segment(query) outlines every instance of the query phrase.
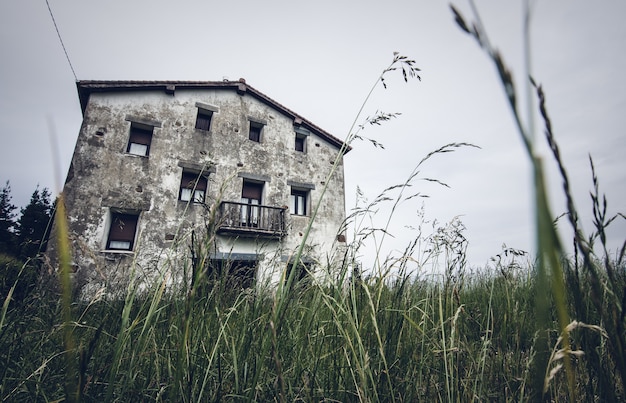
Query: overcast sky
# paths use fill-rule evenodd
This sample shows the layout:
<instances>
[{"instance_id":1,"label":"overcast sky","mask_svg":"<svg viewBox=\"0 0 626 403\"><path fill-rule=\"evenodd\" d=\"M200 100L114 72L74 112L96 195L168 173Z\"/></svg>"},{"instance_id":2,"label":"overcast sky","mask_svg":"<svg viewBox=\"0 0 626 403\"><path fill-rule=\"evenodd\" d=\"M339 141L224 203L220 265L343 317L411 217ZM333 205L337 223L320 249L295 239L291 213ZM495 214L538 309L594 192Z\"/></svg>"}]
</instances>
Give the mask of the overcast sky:
<instances>
[{"instance_id":1,"label":"overcast sky","mask_svg":"<svg viewBox=\"0 0 626 403\"><path fill-rule=\"evenodd\" d=\"M385 145L384 151L359 142L345 158L347 209L354 208L357 185L370 201L386 187L403 182L425 154L449 142L469 142L478 146L439 156L422 165L420 177L436 178L451 186L446 188L418 180L411 191L429 195L429 199L412 199L394 213L383 254L393 254L411 240L421 220L418 211L424 207L427 234L434 219L442 224L459 215L467 229L469 262L483 267L503 246L533 250L530 167L492 64L472 39L461 32L453 21L447 2L431 0L349 1L121 1L48 0L78 80L213 80L245 78L252 86L340 138L345 137L368 90L396 51L415 60L423 80L404 83L400 76L388 76L388 88L376 90L362 118L378 110L403 113L399 118L362 133ZM532 75L544 86L555 133L572 181L574 192L587 234L592 229L588 191L592 185L588 157L591 153L611 213L626 212L626 133L626 23L626 1L545 0L532 2ZM54 190L64 180L82 119L73 76L44 0L7 0L0 2L0 181L10 180L14 204L25 205L37 184ZM510 65L523 99L524 72L522 61L522 1L476 0L490 38ZM560 182L551 159L547 158L554 216L565 211ZM55 178L48 120L59 140L59 178ZM612 248L623 242L626 229L623 219L611 231ZM468 2L459 0L454 4L471 20ZM389 214L382 207L373 224L380 227ZM543 142L542 129L538 129L538 140ZM564 242L572 244L566 232Z\"/></svg>"}]
</instances>

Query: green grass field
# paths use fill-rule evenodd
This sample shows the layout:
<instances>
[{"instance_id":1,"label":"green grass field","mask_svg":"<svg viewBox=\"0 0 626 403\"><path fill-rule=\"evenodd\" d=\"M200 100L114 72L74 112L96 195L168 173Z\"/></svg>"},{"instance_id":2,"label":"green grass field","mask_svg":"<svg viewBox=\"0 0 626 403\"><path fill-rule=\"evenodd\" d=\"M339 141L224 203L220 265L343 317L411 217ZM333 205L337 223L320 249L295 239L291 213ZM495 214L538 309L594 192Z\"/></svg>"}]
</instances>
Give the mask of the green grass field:
<instances>
[{"instance_id":1,"label":"green grass field","mask_svg":"<svg viewBox=\"0 0 626 403\"><path fill-rule=\"evenodd\" d=\"M71 321L64 324L61 301L50 294L34 293L20 305L9 305L0 333L0 397L5 401L272 401L529 401L533 394L532 373L539 370L547 385L546 397L558 402L567 399L569 393L565 370L556 369L561 363L557 315L551 315L549 328L539 328L534 300L537 292L536 270L524 256L508 256L495 263L489 274L464 273L454 266L437 282L422 278L421 274L400 271L385 278L376 277L325 285L309 283L295 284L285 293L234 292L224 279L199 285L190 295L163 294L158 283L148 295L137 295L130 289L126 301L100 301L71 305ZM569 335L573 349L586 354L571 354L575 382L573 394L585 401L624 401L624 387L600 313L595 312L591 289L579 287L580 301L574 301L574 293L567 293L571 312L578 303L588 314L588 325L573 325ZM533 362L537 349L537 333L545 329L548 350L554 353L547 367L537 369ZM65 351L67 330L72 341L73 351ZM619 285L626 285L623 265L619 270Z\"/></svg>"},{"instance_id":2,"label":"green grass field","mask_svg":"<svg viewBox=\"0 0 626 403\"><path fill-rule=\"evenodd\" d=\"M626 400L626 248L612 254L606 248L606 228L624 214L609 215L592 163L594 232L588 236L582 234L568 180L551 127L542 87L535 85L548 142L561 173L568 209L566 216L574 232L575 254L566 257L545 194L542 159L536 156L533 137L525 131L517 109L515 91L509 69L481 32L480 21L470 24L454 9L453 13L461 29L473 37L494 62L533 167L538 252L536 258L510 248L503 250L488 268L468 268L465 257L469 245L454 222L444 227L427 255L416 256L415 243L408 246L404 256L393 260L377 255L375 261L362 263L373 271L355 277L352 258L368 234L356 232L342 264L317 269L336 274L331 282L295 281L293 271L275 290L233 288L228 277L213 279L200 275L205 267L191 267L191 261L170 262L174 267L197 274L190 287L180 292L165 292L165 282L156 281L148 291L139 293L132 281L123 299L94 298L91 302L72 298L66 231L60 223L61 266L57 277L25 294L28 265L3 299L0 321L0 400L5 401L133 401L266 401L463 402L588 401L617 402ZM402 71L405 80L419 76L413 61L395 53L393 63L383 71L364 102L391 71ZM405 182L388 188L399 192L392 213L416 173ZM469 144L450 144L427 155L418 165L427 159ZM358 115L345 143L359 139ZM11 259L0 257L4 270L22 271ZM396 116L382 113L365 122L376 125ZM357 224L370 210L366 207L347 218ZM46 290L53 280L58 292ZM432 266L439 268L436 273L423 271ZM313 224L320 199L310 219ZM58 207L63 218L62 199ZM388 199L384 192L377 200Z\"/></svg>"}]
</instances>

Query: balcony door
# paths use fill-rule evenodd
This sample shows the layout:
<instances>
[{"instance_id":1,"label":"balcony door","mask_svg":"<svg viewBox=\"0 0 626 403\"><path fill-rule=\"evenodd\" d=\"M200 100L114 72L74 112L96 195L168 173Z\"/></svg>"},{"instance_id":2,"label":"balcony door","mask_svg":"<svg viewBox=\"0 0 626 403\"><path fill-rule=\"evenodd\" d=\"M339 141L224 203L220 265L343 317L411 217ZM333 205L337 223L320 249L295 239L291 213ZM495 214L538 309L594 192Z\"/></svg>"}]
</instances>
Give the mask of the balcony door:
<instances>
[{"instance_id":1,"label":"balcony door","mask_svg":"<svg viewBox=\"0 0 626 403\"><path fill-rule=\"evenodd\" d=\"M242 226L254 227L258 227L259 223L259 207L262 203L263 183L247 181L243 180L241 203L243 204L241 207L241 220Z\"/></svg>"}]
</instances>

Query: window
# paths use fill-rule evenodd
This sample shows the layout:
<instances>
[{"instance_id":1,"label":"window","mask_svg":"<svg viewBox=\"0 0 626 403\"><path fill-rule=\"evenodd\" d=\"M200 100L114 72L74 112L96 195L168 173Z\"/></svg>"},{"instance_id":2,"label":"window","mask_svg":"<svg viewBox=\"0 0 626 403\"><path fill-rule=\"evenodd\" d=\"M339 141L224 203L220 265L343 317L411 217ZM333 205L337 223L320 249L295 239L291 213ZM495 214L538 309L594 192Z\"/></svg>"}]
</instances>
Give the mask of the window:
<instances>
[{"instance_id":1,"label":"window","mask_svg":"<svg viewBox=\"0 0 626 403\"><path fill-rule=\"evenodd\" d=\"M218 260L213 260L209 269L208 274L210 280L223 283L230 289L236 290L250 288L254 285L254 281L257 264L257 260L241 260L222 259Z\"/></svg>"},{"instance_id":2,"label":"window","mask_svg":"<svg viewBox=\"0 0 626 403\"><path fill-rule=\"evenodd\" d=\"M124 250L131 251L133 248L138 219L139 215L130 213L111 212L111 223L107 242L106 249L111 250Z\"/></svg>"},{"instance_id":3,"label":"window","mask_svg":"<svg viewBox=\"0 0 626 403\"><path fill-rule=\"evenodd\" d=\"M285 274L285 283L287 283L290 276L294 269L295 268L294 276L292 280L292 286L307 286L309 278L309 273L312 272L313 266L312 262L305 262L301 260L294 266L294 262L290 260L287 263L287 270Z\"/></svg>"},{"instance_id":4,"label":"window","mask_svg":"<svg viewBox=\"0 0 626 403\"><path fill-rule=\"evenodd\" d=\"M259 205L261 205L261 200L263 188L263 183L253 182L244 180L242 188L241 207L241 221L242 225L255 227L258 226L259 220Z\"/></svg>"},{"instance_id":5,"label":"window","mask_svg":"<svg viewBox=\"0 0 626 403\"><path fill-rule=\"evenodd\" d=\"M295 150L301 152L305 152L305 150L306 136L303 136L296 134L295 139Z\"/></svg>"},{"instance_id":6,"label":"window","mask_svg":"<svg viewBox=\"0 0 626 403\"><path fill-rule=\"evenodd\" d=\"M249 139L256 142L260 142L261 138L261 133L263 126L263 124L251 121L250 120L249 135Z\"/></svg>"},{"instance_id":7,"label":"window","mask_svg":"<svg viewBox=\"0 0 626 403\"><path fill-rule=\"evenodd\" d=\"M197 129L207 131L210 129L211 120L214 112L200 108L198 108L198 110L195 127Z\"/></svg>"},{"instance_id":8,"label":"window","mask_svg":"<svg viewBox=\"0 0 626 403\"><path fill-rule=\"evenodd\" d=\"M205 195L207 187L207 178L201 175L194 173L183 171L180 187L179 200L187 202L192 201L195 203L203 203L205 199Z\"/></svg>"},{"instance_id":9,"label":"window","mask_svg":"<svg viewBox=\"0 0 626 403\"><path fill-rule=\"evenodd\" d=\"M295 128L294 126L295 136L295 149L296 151L305 153L306 151L306 138L311 134L310 131L305 128L300 126L296 126Z\"/></svg>"},{"instance_id":10,"label":"window","mask_svg":"<svg viewBox=\"0 0 626 403\"><path fill-rule=\"evenodd\" d=\"M296 189L292 188L290 198L290 213L293 215L299 215L303 216L307 215L307 205L308 191Z\"/></svg>"},{"instance_id":11,"label":"window","mask_svg":"<svg viewBox=\"0 0 626 403\"><path fill-rule=\"evenodd\" d=\"M143 156L148 156L153 133L153 127L134 123L131 123L129 141L127 148L127 152L134 155Z\"/></svg>"}]
</instances>

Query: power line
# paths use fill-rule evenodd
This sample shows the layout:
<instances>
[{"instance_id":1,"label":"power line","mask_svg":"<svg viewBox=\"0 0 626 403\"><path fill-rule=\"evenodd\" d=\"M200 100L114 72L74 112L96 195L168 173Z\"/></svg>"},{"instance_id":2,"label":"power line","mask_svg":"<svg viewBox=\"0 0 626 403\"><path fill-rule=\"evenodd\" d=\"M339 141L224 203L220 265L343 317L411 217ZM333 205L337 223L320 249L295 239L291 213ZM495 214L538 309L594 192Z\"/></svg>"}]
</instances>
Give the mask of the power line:
<instances>
[{"instance_id":1,"label":"power line","mask_svg":"<svg viewBox=\"0 0 626 403\"><path fill-rule=\"evenodd\" d=\"M51 17L53 23L55 28L60 42L66 57L69 65L76 81L78 81L77 76L74 69L62 39L52 11L48 1L49 0L45 0Z\"/></svg>"}]
</instances>

